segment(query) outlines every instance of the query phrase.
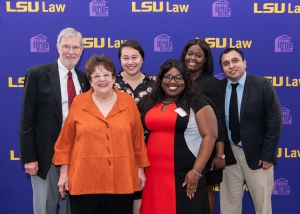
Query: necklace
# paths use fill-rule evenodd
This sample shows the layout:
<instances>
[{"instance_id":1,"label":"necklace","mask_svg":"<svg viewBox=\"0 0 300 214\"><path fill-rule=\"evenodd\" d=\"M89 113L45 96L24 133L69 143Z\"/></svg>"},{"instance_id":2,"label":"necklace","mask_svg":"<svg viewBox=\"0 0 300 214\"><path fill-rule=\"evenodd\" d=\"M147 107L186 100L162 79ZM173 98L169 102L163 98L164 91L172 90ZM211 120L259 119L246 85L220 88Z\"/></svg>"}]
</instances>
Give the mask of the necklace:
<instances>
[{"instance_id":1,"label":"necklace","mask_svg":"<svg viewBox=\"0 0 300 214\"><path fill-rule=\"evenodd\" d=\"M99 98L95 95L95 92L93 93L97 101L101 103L109 102L113 97L114 93L114 92L113 90L111 96L107 99L104 100Z\"/></svg>"},{"instance_id":2,"label":"necklace","mask_svg":"<svg viewBox=\"0 0 300 214\"><path fill-rule=\"evenodd\" d=\"M140 71L139 74L136 75L138 75L136 79L132 80L131 80L127 77L129 77L129 74L128 76L124 70L123 77L124 78L126 82L131 82L129 83L134 82L140 82L142 77L143 77L143 75Z\"/></svg>"}]
</instances>

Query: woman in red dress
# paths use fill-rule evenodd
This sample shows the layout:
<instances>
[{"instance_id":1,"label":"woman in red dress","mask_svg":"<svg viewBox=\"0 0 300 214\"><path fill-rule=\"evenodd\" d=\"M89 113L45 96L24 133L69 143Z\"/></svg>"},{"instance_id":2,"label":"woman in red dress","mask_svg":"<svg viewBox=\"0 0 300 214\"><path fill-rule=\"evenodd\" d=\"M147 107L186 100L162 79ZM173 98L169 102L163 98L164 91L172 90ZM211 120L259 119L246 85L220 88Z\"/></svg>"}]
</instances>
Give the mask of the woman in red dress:
<instances>
[{"instance_id":1,"label":"woman in red dress","mask_svg":"<svg viewBox=\"0 0 300 214\"><path fill-rule=\"evenodd\" d=\"M210 211L204 173L206 163L211 155L217 136L217 122L214 110L209 100L197 91L188 69L184 63L177 60L167 60L161 67L156 79L156 82L151 93L142 98L138 104L142 117L144 127L149 133L146 140L150 165L145 172L147 180L142 196L141 214L157 214L161 213L176 214L209 214Z\"/></svg>"}]
</instances>

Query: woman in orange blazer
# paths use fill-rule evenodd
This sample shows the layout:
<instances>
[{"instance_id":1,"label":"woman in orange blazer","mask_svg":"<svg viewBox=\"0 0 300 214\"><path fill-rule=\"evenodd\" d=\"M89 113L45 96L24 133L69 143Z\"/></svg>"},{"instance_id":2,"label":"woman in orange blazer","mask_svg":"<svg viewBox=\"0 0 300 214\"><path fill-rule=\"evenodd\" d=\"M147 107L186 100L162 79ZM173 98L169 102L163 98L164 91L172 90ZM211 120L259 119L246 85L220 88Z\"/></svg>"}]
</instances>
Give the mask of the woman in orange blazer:
<instances>
[{"instance_id":1,"label":"woman in orange blazer","mask_svg":"<svg viewBox=\"0 0 300 214\"><path fill-rule=\"evenodd\" d=\"M133 98L128 94L120 91L113 87L115 80L115 67L113 62L105 55L98 56L96 55L90 58L85 67L87 77L90 82L92 87L88 92L78 95L73 102L69 113L55 146L55 153L53 159L54 165L61 165L60 177L58 185L60 193L64 198L65 190L69 190L71 207L71 212L78 214L101 213L126 214L132 213L133 196L133 192L143 189L146 181L144 170L149 164L144 138L140 115Z\"/></svg>"}]
</instances>

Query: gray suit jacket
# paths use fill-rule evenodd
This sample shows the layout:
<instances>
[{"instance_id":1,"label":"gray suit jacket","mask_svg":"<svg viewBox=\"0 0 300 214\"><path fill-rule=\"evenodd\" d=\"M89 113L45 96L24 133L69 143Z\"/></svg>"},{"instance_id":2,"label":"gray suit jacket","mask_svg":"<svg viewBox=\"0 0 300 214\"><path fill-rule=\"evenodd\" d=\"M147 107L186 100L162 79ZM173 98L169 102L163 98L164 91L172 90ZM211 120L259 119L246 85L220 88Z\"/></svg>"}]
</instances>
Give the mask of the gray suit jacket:
<instances>
[{"instance_id":1,"label":"gray suit jacket","mask_svg":"<svg viewBox=\"0 0 300 214\"><path fill-rule=\"evenodd\" d=\"M22 100L22 104L19 129L21 160L22 164L31 162L38 161L38 167L39 167L37 175L44 179L45 179L52 162L52 157L54 153L54 145L57 139L61 129L63 120L62 111L60 83L57 60L55 62L38 66L32 67L28 69L25 78L25 82ZM75 70L79 80L82 92L86 92L89 89L90 85L86 78L85 73L75 68Z\"/></svg>"},{"instance_id":2,"label":"gray suit jacket","mask_svg":"<svg viewBox=\"0 0 300 214\"><path fill-rule=\"evenodd\" d=\"M246 158L247 163L250 168L254 170L262 167L258 166L259 160L261 160L275 164L277 161L277 151L282 129L282 116L280 102L276 92L270 81L263 77L247 74L245 84L242 100L240 114L240 130L242 145ZM225 96L227 81L227 77L221 81L224 92L224 96Z\"/></svg>"}]
</instances>

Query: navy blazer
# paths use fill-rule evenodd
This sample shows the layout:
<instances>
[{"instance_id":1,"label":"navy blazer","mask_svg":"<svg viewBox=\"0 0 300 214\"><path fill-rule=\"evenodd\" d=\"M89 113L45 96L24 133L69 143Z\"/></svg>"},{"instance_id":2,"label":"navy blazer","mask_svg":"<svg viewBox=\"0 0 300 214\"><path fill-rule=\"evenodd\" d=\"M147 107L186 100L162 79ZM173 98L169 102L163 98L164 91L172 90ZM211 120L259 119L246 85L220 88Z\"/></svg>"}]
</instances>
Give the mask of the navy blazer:
<instances>
[{"instance_id":1,"label":"navy blazer","mask_svg":"<svg viewBox=\"0 0 300 214\"><path fill-rule=\"evenodd\" d=\"M247 74L246 78L242 100L240 114L240 132L242 144L248 166L254 170L262 167L258 165L260 160L275 164L277 161L277 151L282 129L282 115L280 102L277 93L269 80L263 77ZM224 91L224 97L226 92L227 78L220 81Z\"/></svg>"},{"instance_id":2,"label":"navy blazer","mask_svg":"<svg viewBox=\"0 0 300 214\"><path fill-rule=\"evenodd\" d=\"M19 129L21 160L22 164L38 161L38 170L37 175L44 179L45 179L50 168L54 151L54 145L57 139L61 129L63 121L62 110L62 106L59 74L57 61L51 63L32 67L28 69L26 74L23 94L22 99L22 104ZM80 71L79 69L75 69L76 74L77 74L82 92L86 92L90 87L89 83L84 72Z\"/></svg>"}]
</instances>

